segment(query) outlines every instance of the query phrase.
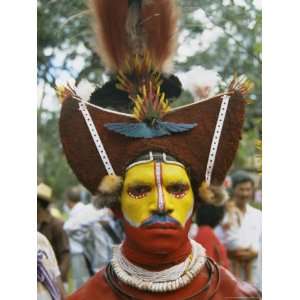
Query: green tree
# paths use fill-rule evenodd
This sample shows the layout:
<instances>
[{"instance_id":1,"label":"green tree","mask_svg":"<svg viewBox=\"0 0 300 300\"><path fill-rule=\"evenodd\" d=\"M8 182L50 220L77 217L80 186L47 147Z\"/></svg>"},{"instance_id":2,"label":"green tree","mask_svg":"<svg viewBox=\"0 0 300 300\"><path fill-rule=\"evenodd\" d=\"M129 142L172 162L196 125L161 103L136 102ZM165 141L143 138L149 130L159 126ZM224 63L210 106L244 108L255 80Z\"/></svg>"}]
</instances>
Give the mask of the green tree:
<instances>
[{"instance_id":1,"label":"green tree","mask_svg":"<svg viewBox=\"0 0 300 300\"><path fill-rule=\"evenodd\" d=\"M38 172L38 176L43 179L45 183L53 187L54 198L60 202L66 187L78 184L76 179L71 170L67 164L59 138L58 122L59 114L58 112L50 112L39 108L38 114L41 119L38 123Z\"/></svg>"}]
</instances>

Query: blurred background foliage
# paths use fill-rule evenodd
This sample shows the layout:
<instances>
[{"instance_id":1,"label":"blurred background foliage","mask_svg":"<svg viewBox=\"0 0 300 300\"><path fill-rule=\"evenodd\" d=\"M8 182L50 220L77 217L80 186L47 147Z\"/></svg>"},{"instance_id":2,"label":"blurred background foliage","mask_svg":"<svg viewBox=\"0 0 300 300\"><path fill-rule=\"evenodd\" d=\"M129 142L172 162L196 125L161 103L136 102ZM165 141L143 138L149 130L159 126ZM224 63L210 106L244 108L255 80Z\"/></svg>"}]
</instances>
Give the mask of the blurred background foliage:
<instances>
[{"instance_id":1,"label":"blurred background foliage","mask_svg":"<svg viewBox=\"0 0 300 300\"><path fill-rule=\"evenodd\" d=\"M260 164L260 154L261 148L256 147L257 140L261 140L261 29L262 14L260 8L254 0L177 0L182 9L182 20L180 26L180 44L195 45L192 53L182 58L179 53L176 58L175 72L187 72L194 66L201 66L206 69L218 72L223 86L233 74L245 74L254 84L254 89L250 96L243 137L233 168L245 168L255 173ZM62 200L64 190L70 185L77 184L77 180L68 166L59 139L58 125L59 113L59 106L53 90L57 79L63 75L74 77L77 85L84 79L96 85L102 85L105 78L103 66L96 53L93 33L91 29L86 0L38 0L37 12L38 16L38 68L37 73L39 97L38 110L38 176L54 188L54 195L58 201ZM193 101L190 91L185 91L180 99L176 101L174 105L181 105ZM215 38L209 43L205 43L209 33ZM49 98L54 104L49 106ZM44 105L47 98L48 105Z\"/></svg>"}]
</instances>

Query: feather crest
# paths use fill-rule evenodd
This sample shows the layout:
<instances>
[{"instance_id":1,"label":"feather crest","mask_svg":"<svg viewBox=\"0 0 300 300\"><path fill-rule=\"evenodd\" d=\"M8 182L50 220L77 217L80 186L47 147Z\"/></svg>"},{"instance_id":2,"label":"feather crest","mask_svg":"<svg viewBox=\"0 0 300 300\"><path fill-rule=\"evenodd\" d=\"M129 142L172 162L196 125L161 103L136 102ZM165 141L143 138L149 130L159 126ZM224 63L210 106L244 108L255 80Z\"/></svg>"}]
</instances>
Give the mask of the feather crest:
<instances>
[{"instance_id":1,"label":"feather crest","mask_svg":"<svg viewBox=\"0 0 300 300\"><path fill-rule=\"evenodd\" d=\"M144 56L146 52L150 54L150 60L153 62L155 71L162 72L170 72L170 64L177 46L177 20L179 13L174 0L129 0L89 0L91 9L94 15L99 54L103 62L108 69L115 73L126 68L126 62L130 57L139 56Z\"/></svg>"}]
</instances>

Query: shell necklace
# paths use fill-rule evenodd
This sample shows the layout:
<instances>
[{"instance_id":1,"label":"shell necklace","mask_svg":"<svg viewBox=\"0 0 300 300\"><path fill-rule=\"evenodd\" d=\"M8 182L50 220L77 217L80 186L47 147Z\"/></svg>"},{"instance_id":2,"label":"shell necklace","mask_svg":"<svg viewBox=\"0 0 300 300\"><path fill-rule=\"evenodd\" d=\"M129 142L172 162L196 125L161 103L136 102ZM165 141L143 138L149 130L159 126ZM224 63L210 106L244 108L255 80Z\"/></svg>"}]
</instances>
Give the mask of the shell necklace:
<instances>
[{"instance_id":1,"label":"shell necklace","mask_svg":"<svg viewBox=\"0 0 300 300\"><path fill-rule=\"evenodd\" d=\"M111 264L114 271L119 280L128 285L141 290L155 292L164 292L176 290L190 283L198 274L206 262L206 255L205 250L201 245L194 241L190 240L192 247L192 253L187 257L185 261L170 268L161 271L153 272L135 265L128 260L121 252L121 246L115 246L113 249L113 256Z\"/></svg>"}]
</instances>

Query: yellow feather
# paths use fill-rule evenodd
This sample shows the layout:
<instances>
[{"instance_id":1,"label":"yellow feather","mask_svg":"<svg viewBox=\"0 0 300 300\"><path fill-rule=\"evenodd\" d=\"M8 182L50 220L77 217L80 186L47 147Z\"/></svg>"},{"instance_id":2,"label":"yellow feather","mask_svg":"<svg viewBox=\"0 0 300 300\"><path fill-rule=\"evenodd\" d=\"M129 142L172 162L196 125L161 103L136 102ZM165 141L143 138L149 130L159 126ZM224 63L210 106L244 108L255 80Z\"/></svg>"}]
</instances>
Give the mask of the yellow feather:
<instances>
[{"instance_id":1,"label":"yellow feather","mask_svg":"<svg viewBox=\"0 0 300 300\"><path fill-rule=\"evenodd\" d=\"M144 85L143 84L142 91L142 92L145 99L147 95L146 86Z\"/></svg>"},{"instance_id":2,"label":"yellow feather","mask_svg":"<svg viewBox=\"0 0 300 300\"><path fill-rule=\"evenodd\" d=\"M157 93L156 93L158 97L160 94L160 86L158 86L157 89Z\"/></svg>"},{"instance_id":3,"label":"yellow feather","mask_svg":"<svg viewBox=\"0 0 300 300\"><path fill-rule=\"evenodd\" d=\"M101 181L97 190L105 194L109 194L117 192L121 187L123 181L121 177L114 175L106 175Z\"/></svg>"}]
</instances>

